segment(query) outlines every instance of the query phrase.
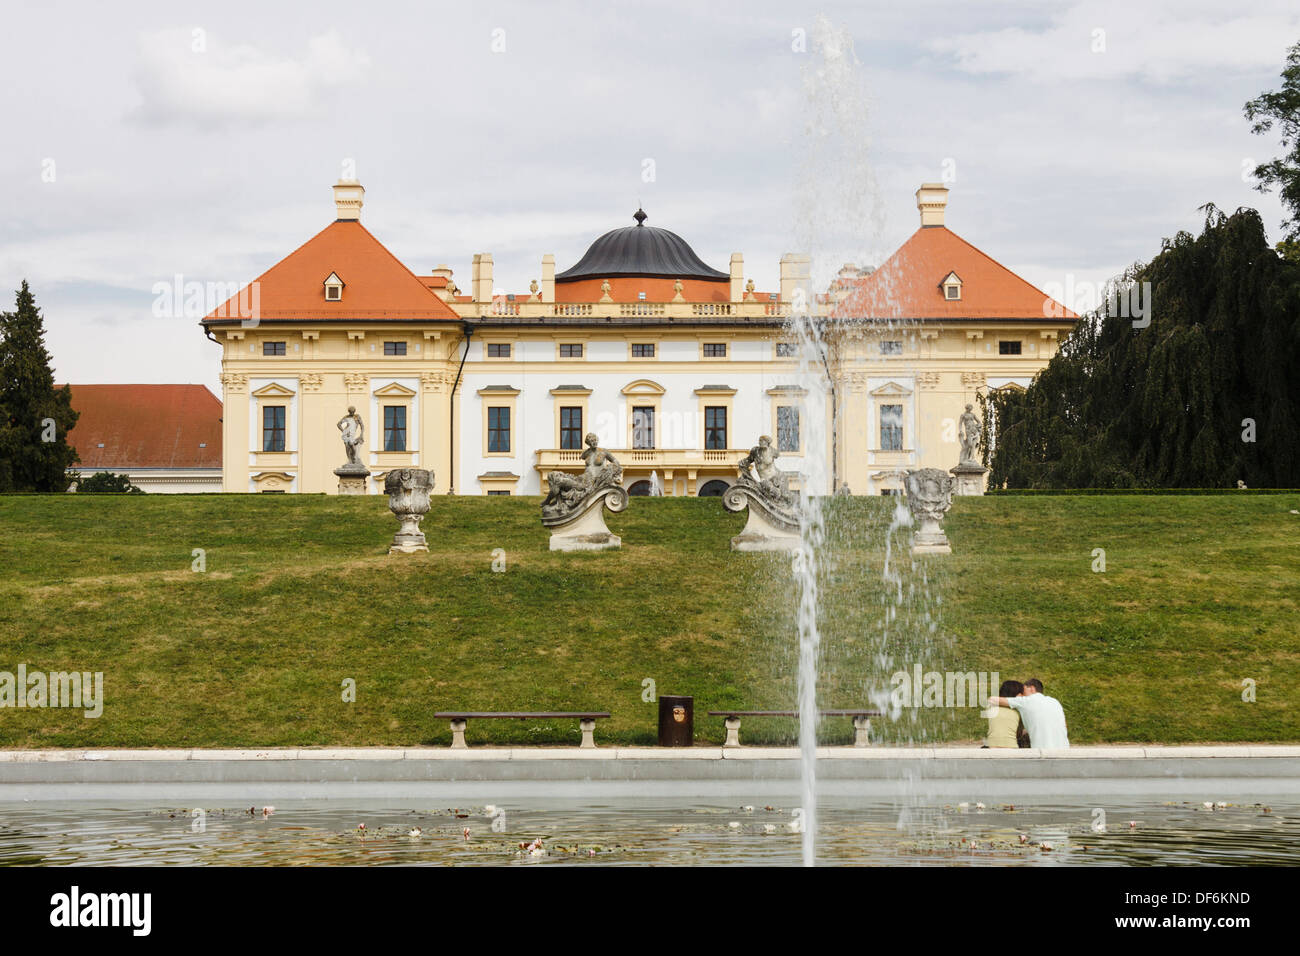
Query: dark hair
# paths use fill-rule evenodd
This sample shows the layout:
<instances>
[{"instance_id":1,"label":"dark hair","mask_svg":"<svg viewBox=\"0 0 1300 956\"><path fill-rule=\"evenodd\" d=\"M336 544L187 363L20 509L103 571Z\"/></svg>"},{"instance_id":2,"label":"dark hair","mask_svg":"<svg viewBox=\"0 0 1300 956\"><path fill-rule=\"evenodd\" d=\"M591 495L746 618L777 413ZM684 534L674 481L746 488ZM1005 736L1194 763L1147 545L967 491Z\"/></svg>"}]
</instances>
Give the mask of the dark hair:
<instances>
[{"instance_id":1,"label":"dark hair","mask_svg":"<svg viewBox=\"0 0 1300 956\"><path fill-rule=\"evenodd\" d=\"M1022 694L1025 686L1018 681L1012 680L1006 680L1002 682L999 691L998 696L1008 698L1016 697Z\"/></svg>"},{"instance_id":2,"label":"dark hair","mask_svg":"<svg viewBox=\"0 0 1300 956\"><path fill-rule=\"evenodd\" d=\"M1025 687L1033 687L1037 692L1042 693L1043 691L1043 684L1038 678L1031 678L1025 682Z\"/></svg>"}]
</instances>

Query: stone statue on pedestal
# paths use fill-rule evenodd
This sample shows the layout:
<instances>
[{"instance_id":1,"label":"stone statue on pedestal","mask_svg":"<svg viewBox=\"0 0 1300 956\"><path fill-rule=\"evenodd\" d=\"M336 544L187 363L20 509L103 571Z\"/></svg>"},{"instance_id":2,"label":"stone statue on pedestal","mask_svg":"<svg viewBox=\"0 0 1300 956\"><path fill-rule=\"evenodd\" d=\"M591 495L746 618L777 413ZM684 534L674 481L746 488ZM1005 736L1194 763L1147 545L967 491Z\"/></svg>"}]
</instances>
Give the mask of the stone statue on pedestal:
<instances>
[{"instance_id":1,"label":"stone statue on pedestal","mask_svg":"<svg viewBox=\"0 0 1300 956\"><path fill-rule=\"evenodd\" d=\"M337 422L337 427L341 432L347 460L344 465L334 470L334 474L339 478L338 494L367 494L366 479L371 474L360 458L359 448L364 442L364 425L354 406L349 406L347 414Z\"/></svg>"},{"instance_id":2,"label":"stone statue on pedestal","mask_svg":"<svg viewBox=\"0 0 1300 956\"><path fill-rule=\"evenodd\" d=\"M602 506L615 513L626 509L629 495L622 486L622 466L610 452L598 446L599 437L594 433L585 435L586 448L581 455L586 465L584 471L576 476L557 470L547 473L548 494L541 507L543 525L552 529L550 550L606 550L620 547L622 539L610 533L604 523Z\"/></svg>"},{"instance_id":3,"label":"stone statue on pedestal","mask_svg":"<svg viewBox=\"0 0 1300 956\"><path fill-rule=\"evenodd\" d=\"M732 549L743 551L793 551L800 547L800 520L797 499L789 487L790 475L774 465L781 452L773 446L772 437L764 435L737 465L738 480L722 494L723 507L735 513L748 509L748 519L744 530L730 541Z\"/></svg>"},{"instance_id":4,"label":"stone statue on pedestal","mask_svg":"<svg viewBox=\"0 0 1300 956\"><path fill-rule=\"evenodd\" d=\"M959 421L960 459L958 465L950 470L955 480L954 493L959 496L982 495L984 491L984 478L988 470L977 459L979 445L983 429L980 417L973 412L973 405L968 403Z\"/></svg>"},{"instance_id":5,"label":"stone statue on pedestal","mask_svg":"<svg viewBox=\"0 0 1300 956\"><path fill-rule=\"evenodd\" d=\"M979 464L976 458L977 451L982 429L982 424L978 416L973 413L973 404L966 404L964 414L960 417L959 428L959 434L961 446L960 464Z\"/></svg>"}]
</instances>

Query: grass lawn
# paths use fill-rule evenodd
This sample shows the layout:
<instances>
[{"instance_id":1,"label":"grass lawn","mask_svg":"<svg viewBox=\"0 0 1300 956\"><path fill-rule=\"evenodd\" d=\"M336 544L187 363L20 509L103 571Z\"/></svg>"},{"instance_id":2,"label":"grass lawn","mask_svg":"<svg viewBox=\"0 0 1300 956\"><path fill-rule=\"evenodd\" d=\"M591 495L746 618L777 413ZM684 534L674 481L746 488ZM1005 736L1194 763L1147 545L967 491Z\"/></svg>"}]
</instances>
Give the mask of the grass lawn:
<instances>
[{"instance_id":1,"label":"grass lawn","mask_svg":"<svg viewBox=\"0 0 1300 956\"><path fill-rule=\"evenodd\" d=\"M625 542L620 552L584 555L549 553L536 498L438 497L424 522L430 554L388 557L385 547L397 525L381 496L0 496L0 671L103 671L106 702L100 719L61 709L0 709L0 747L236 747L446 744L451 734L434 710L605 709L614 715L597 726L598 743L653 744L657 705L642 699L645 680L661 693L695 695L697 740L720 744L724 729L710 709L788 709L794 705L797 655L789 558L731 553L726 544L744 523L714 499L639 498L607 523ZM1039 676L1066 707L1073 742L1300 741L1300 612L1300 495L1034 497L959 499L945 524L956 553L912 561L903 532L893 534L890 575L882 574L891 502L864 498L833 500L821 580L824 597L821 698L826 707L868 706L897 670L999 671L1003 677ZM886 742L977 739L986 727L975 710L910 710L872 725ZM469 724L470 744L576 744L577 723L482 721ZM791 742L793 721L747 721L745 742ZM826 743L851 741L850 723L835 719L822 727ZM205 550L206 572L191 571L194 549ZM1256 702L1241 701L1246 678L1256 681ZM1106 572L1092 571L1096 548L1105 549ZM356 681L356 702L342 700L346 679ZM494 549L504 550L505 572L492 571Z\"/></svg>"}]
</instances>

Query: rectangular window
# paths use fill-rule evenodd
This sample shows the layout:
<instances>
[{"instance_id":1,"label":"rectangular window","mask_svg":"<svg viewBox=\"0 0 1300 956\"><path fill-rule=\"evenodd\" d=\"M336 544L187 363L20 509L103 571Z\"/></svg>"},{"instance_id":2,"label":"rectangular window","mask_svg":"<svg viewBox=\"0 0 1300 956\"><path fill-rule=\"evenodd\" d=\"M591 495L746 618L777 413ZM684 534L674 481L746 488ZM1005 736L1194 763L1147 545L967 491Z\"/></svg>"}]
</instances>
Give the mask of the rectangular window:
<instances>
[{"instance_id":1,"label":"rectangular window","mask_svg":"<svg viewBox=\"0 0 1300 956\"><path fill-rule=\"evenodd\" d=\"M406 451L406 414L407 410L405 406L384 406L384 451Z\"/></svg>"},{"instance_id":2,"label":"rectangular window","mask_svg":"<svg viewBox=\"0 0 1300 956\"><path fill-rule=\"evenodd\" d=\"M510 496L511 492L508 490L487 490L487 496Z\"/></svg>"},{"instance_id":3,"label":"rectangular window","mask_svg":"<svg viewBox=\"0 0 1300 956\"><path fill-rule=\"evenodd\" d=\"M507 407L488 407L488 452L493 453L507 453L511 452L510 415L511 409Z\"/></svg>"},{"instance_id":4,"label":"rectangular window","mask_svg":"<svg viewBox=\"0 0 1300 956\"><path fill-rule=\"evenodd\" d=\"M652 343L634 343L631 347L631 354L633 358L653 358L655 355L655 345Z\"/></svg>"},{"instance_id":5,"label":"rectangular window","mask_svg":"<svg viewBox=\"0 0 1300 956\"><path fill-rule=\"evenodd\" d=\"M945 294L947 299L952 300L960 300L960 287L956 285L950 285L945 287Z\"/></svg>"},{"instance_id":6,"label":"rectangular window","mask_svg":"<svg viewBox=\"0 0 1300 956\"><path fill-rule=\"evenodd\" d=\"M717 358L726 357L727 353L727 347L726 343L703 343L703 356Z\"/></svg>"},{"instance_id":7,"label":"rectangular window","mask_svg":"<svg viewBox=\"0 0 1300 956\"><path fill-rule=\"evenodd\" d=\"M798 357L798 347L796 343L788 342L778 342L776 345L776 357Z\"/></svg>"},{"instance_id":8,"label":"rectangular window","mask_svg":"<svg viewBox=\"0 0 1300 956\"><path fill-rule=\"evenodd\" d=\"M583 355L583 344L571 344L565 343L559 345L559 354L561 358L581 358Z\"/></svg>"},{"instance_id":9,"label":"rectangular window","mask_svg":"<svg viewBox=\"0 0 1300 956\"><path fill-rule=\"evenodd\" d=\"M777 431L778 451L785 452L798 452L800 448L799 419L799 408L795 406L777 406Z\"/></svg>"},{"instance_id":10,"label":"rectangular window","mask_svg":"<svg viewBox=\"0 0 1300 956\"><path fill-rule=\"evenodd\" d=\"M710 450L727 449L727 408L710 406L705 408L705 448Z\"/></svg>"},{"instance_id":11,"label":"rectangular window","mask_svg":"<svg viewBox=\"0 0 1300 956\"><path fill-rule=\"evenodd\" d=\"M487 356L490 358L511 358L511 343L487 343Z\"/></svg>"},{"instance_id":12,"label":"rectangular window","mask_svg":"<svg viewBox=\"0 0 1300 956\"><path fill-rule=\"evenodd\" d=\"M384 354L387 356L405 356L407 353L407 343L403 341L384 341Z\"/></svg>"},{"instance_id":13,"label":"rectangular window","mask_svg":"<svg viewBox=\"0 0 1300 956\"><path fill-rule=\"evenodd\" d=\"M1021 355L1022 343L1019 341L1011 341L1003 340L999 342L999 354L1004 355Z\"/></svg>"},{"instance_id":14,"label":"rectangular window","mask_svg":"<svg viewBox=\"0 0 1300 956\"><path fill-rule=\"evenodd\" d=\"M881 449L889 451L903 450L903 405L881 405L880 413Z\"/></svg>"},{"instance_id":15,"label":"rectangular window","mask_svg":"<svg viewBox=\"0 0 1300 956\"><path fill-rule=\"evenodd\" d=\"M582 407L560 407L560 449L575 450L582 448L583 443L582 424Z\"/></svg>"},{"instance_id":16,"label":"rectangular window","mask_svg":"<svg viewBox=\"0 0 1300 956\"><path fill-rule=\"evenodd\" d=\"M881 355L902 355L902 340L885 340L880 343Z\"/></svg>"},{"instance_id":17,"label":"rectangular window","mask_svg":"<svg viewBox=\"0 0 1300 956\"><path fill-rule=\"evenodd\" d=\"M634 407L632 411L633 417L633 449L651 449L655 448L654 437L654 407Z\"/></svg>"},{"instance_id":18,"label":"rectangular window","mask_svg":"<svg viewBox=\"0 0 1300 956\"><path fill-rule=\"evenodd\" d=\"M263 452L283 452L286 446L285 441L285 432L286 410L285 406L278 405L274 406L263 406Z\"/></svg>"},{"instance_id":19,"label":"rectangular window","mask_svg":"<svg viewBox=\"0 0 1300 956\"><path fill-rule=\"evenodd\" d=\"M286 343L282 341L263 341L263 356L286 356Z\"/></svg>"}]
</instances>

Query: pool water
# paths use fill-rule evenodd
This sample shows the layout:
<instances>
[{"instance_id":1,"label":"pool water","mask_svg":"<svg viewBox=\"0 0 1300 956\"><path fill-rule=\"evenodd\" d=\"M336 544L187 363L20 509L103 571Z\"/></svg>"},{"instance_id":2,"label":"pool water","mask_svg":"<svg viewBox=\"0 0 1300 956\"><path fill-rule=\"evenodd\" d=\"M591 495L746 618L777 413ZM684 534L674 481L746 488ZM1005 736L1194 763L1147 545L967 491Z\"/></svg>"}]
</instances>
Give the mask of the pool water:
<instances>
[{"instance_id":1,"label":"pool water","mask_svg":"<svg viewBox=\"0 0 1300 956\"><path fill-rule=\"evenodd\" d=\"M583 865L726 864L797 865L800 861L799 811L790 805L673 805L660 801L609 801L588 805L556 800L456 807L393 805L355 800L347 807L321 801L286 802L269 811L262 807L165 807L127 804L108 808L68 804L0 804L0 865L330 865ZM924 804L835 800L818 807L818 863L848 865L1300 865L1300 803L1206 796L1205 800L1126 802L1114 799L1094 805L1045 801L1022 805L964 802Z\"/></svg>"}]
</instances>

